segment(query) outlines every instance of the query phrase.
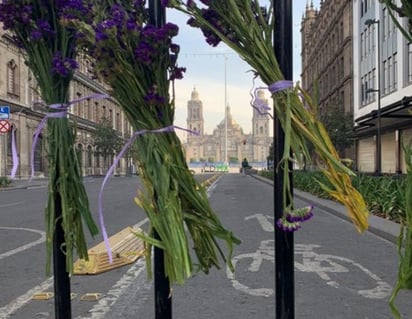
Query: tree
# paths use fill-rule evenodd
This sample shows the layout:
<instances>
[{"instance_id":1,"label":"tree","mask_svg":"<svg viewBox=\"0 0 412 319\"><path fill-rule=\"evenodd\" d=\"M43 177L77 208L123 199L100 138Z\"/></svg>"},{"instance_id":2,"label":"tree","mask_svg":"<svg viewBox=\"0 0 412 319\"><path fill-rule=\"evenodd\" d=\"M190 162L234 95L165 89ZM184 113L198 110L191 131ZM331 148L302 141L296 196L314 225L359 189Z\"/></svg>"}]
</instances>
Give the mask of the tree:
<instances>
[{"instance_id":1,"label":"tree","mask_svg":"<svg viewBox=\"0 0 412 319\"><path fill-rule=\"evenodd\" d=\"M353 116L350 112L346 112L339 106L327 106L322 110L320 112L319 117L326 129L330 137L333 144L341 157L345 157L345 150L353 144L353 142L350 136L353 129Z\"/></svg>"},{"instance_id":2,"label":"tree","mask_svg":"<svg viewBox=\"0 0 412 319\"><path fill-rule=\"evenodd\" d=\"M107 160L116 153L120 151L122 147L123 143L123 139L119 136L118 132L113 129L111 121L107 118L103 117L100 122L96 126L96 128L93 134L94 145L96 149L96 154L103 156L104 164L109 167Z\"/></svg>"}]
</instances>

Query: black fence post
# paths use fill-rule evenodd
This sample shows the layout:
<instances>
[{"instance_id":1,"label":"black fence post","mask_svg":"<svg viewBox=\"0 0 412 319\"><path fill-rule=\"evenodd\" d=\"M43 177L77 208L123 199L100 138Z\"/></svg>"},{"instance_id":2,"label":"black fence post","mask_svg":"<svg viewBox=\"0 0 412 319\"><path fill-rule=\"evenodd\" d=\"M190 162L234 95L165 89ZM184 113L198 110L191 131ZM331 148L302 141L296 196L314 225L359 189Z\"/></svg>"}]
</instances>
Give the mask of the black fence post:
<instances>
[{"instance_id":1,"label":"black fence post","mask_svg":"<svg viewBox=\"0 0 412 319\"><path fill-rule=\"evenodd\" d=\"M53 267L54 279L55 313L55 319L71 319L71 298L70 277L66 265L66 256L63 250L65 241L64 235L64 231L62 227L62 217L61 196L59 192L57 192L54 198L55 212L55 230L53 236ZM56 183L59 175L56 175L56 179L48 182Z\"/></svg>"},{"instance_id":2,"label":"black fence post","mask_svg":"<svg viewBox=\"0 0 412 319\"><path fill-rule=\"evenodd\" d=\"M275 274L276 308L276 319L293 319L295 315L294 305L295 301L294 288L294 241L293 232L287 232L275 227ZM293 76L293 70L292 65L293 61L292 10L292 0L273 0L274 16L275 20L274 33L274 51L282 72L286 80L292 80ZM283 204L287 205L290 203L283 203L282 195L283 183L283 175L284 171L281 165L277 167L282 158L285 139L285 134L280 124L279 120L275 119L274 124L274 206L275 222L282 217L283 211L282 212ZM289 166L290 172L290 186L292 189L292 166L290 162Z\"/></svg>"},{"instance_id":3,"label":"black fence post","mask_svg":"<svg viewBox=\"0 0 412 319\"><path fill-rule=\"evenodd\" d=\"M172 319L172 300L169 279L165 276L164 259L164 251L156 246L154 248L154 287L155 301L154 305L155 309L155 319ZM166 11L164 7L162 7L160 0L149 0L149 22L156 27L160 27L165 24L166 16ZM154 236L156 239L160 239L158 233L154 229ZM164 70L165 75L163 76L167 77L167 70Z\"/></svg>"}]
</instances>

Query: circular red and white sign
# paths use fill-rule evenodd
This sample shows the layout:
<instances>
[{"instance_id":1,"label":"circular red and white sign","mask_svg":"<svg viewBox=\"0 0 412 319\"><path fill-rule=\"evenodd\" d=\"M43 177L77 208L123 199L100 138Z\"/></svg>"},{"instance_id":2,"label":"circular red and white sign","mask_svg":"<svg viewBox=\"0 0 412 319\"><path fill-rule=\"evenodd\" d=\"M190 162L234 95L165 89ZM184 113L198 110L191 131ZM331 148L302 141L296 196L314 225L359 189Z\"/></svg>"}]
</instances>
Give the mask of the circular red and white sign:
<instances>
[{"instance_id":1,"label":"circular red and white sign","mask_svg":"<svg viewBox=\"0 0 412 319\"><path fill-rule=\"evenodd\" d=\"M11 125L9 121L7 120L0 120L0 133L6 133L10 131L11 127Z\"/></svg>"}]
</instances>

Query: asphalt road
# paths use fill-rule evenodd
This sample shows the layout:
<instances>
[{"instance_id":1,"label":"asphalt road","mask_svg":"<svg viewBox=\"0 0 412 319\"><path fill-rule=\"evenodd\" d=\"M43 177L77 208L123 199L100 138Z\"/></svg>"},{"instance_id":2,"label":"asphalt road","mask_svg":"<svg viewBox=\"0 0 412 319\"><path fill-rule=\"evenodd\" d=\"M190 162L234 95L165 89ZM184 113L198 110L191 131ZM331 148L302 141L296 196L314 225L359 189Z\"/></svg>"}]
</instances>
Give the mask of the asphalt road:
<instances>
[{"instance_id":1,"label":"asphalt road","mask_svg":"<svg viewBox=\"0 0 412 319\"><path fill-rule=\"evenodd\" d=\"M359 234L350 223L317 208L313 219L305 223L295 235L295 292L296 318L315 318L324 319L354 318L385 319L392 318L387 304L390 293L396 278L397 254L395 245L371 233ZM234 274L228 272L222 263L222 269L213 269L209 275L199 274L188 280L185 285L173 287L173 318L185 319L200 318L245 318L275 318L273 228L273 187L249 176L238 174L225 174L211 187L210 202L225 225L241 238L242 244L236 247L233 259L236 270ZM34 301L30 298L35 291L53 291L52 281L44 276L43 212L46 196L46 188L41 185L35 188L0 192L0 318L28 319L35 318L53 318L54 300ZM76 295L72 302L72 317L78 319L113 319L154 318L153 283L147 279L144 259L134 264L94 276L73 276L71 280L72 290ZM145 214L134 204L133 199L139 184L137 177L111 178L105 189L104 204L106 225L110 235L123 228L141 222L144 228ZM86 184L92 208L96 212L97 198L102 179L87 179ZM412 318L412 293L403 292L397 302L405 318ZM97 301L80 301L80 296L86 293L100 293L102 297ZM101 236L93 240L89 238L89 244L93 245L101 241ZM297 199L296 206L307 206L305 202Z\"/></svg>"}]
</instances>

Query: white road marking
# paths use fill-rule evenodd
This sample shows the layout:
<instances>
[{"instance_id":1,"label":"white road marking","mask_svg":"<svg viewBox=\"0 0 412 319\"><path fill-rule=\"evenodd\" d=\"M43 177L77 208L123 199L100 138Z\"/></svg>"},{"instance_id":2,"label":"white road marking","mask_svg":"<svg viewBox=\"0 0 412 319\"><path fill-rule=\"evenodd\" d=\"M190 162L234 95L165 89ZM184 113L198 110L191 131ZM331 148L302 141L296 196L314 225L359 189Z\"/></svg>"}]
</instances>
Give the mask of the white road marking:
<instances>
[{"instance_id":1,"label":"white road marking","mask_svg":"<svg viewBox=\"0 0 412 319\"><path fill-rule=\"evenodd\" d=\"M91 317L79 317L75 319L103 319L105 315L110 309L110 308L118 299L129 285L136 280L139 275L146 269L144 259L140 259L134 264L112 288L112 289L108 291L107 296L99 300L97 305L96 305L90 310L91 314ZM39 285L31 289L21 296L15 299L4 307L0 308L0 319L8 319L13 313L17 311L30 301L33 295L46 290L53 285L53 276ZM135 227L141 227L150 220L147 217L135 225ZM216 185L216 181L208 189L207 195L209 198ZM35 231L32 230L20 228L20 230L24 230ZM7 227L2 227L3 229L7 229ZM26 245L19 248L25 247ZM24 249L31 248L28 247Z\"/></svg>"},{"instance_id":2,"label":"white road marking","mask_svg":"<svg viewBox=\"0 0 412 319\"><path fill-rule=\"evenodd\" d=\"M109 308L117 299L125 288L145 269L145 267L141 267L141 263L135 263L128 271L112 288L108 293L108 297L101 299L104 301L99 301L100 312L104 314L111 308ZM51 277L39 285L29 290L23 295L15 299L8 304L0 309L0 319L7 319L31 300L33 295L49 289L53 284L53 277ZM22 228L4 227L0 227L0 229L17 230L24 230L38 233L42 235L42 238L30 244L22 246L18 248L0 255L0 259L17 253L27 249L45 240L45 233L37 230ZM134 226L140 227L149 221L149 219L145 218ZM91 319L104 318L98 313L92 315ZM109 304L108 300L112 301ZM104 305L106 302L106 308Z\"/></svg>"},{"instance_id":3,"label":"white road marking","mask_svg":"<svg viewBox=\"0 0 412 319\"><path fill-rule=\"evenodd\" d=\"M15 299L7 305L1 308L0 309L0 318L5 319L9 318L13 313L17 311L21 308L32 299L33 295L48 289L53 285L53 277L51 277L39 285L29 290L23 295Z\"/></svg>"},{"instance_id":4,"label":"white road marking","mask_svg":"<svg viewBox=\"0 0 412 319\"><path fill-rule=\"evenodd\" d=\"M358 294L366 298L375 299L383 299L391 295L392 287L378 276L362 265L348 258L326 254L319 254L313 251L314 248L319 248L319 245L315 245L295 244L295 255L302 255L302 263L295 261L294 263L296 270L304 272L310 272L315 273L330 286L341 289L342 285L335 281L331 280L329 274L334 273L349 273L351 268L357 268L376 283L376 287L369 289L362 289L357 291ZM253 272L259 272L261 267L262 262L266 260L273 263L275 259L273 247L274 240L263 240L256 252L241 254L233 257L232 261L234 268L243 259L248 260L248 271ZM233 274L227 266L227 277L232 283L233 287L237 290L256 296L270 297L275 291L270 288L251 288L239 282L236 278L234 272ZM342 262L346 263L346 267L342 265L337 262Z\"/></svg>"},{"instance_id":5,"label":"white road marking","mask_svg":"<svg viewBox=\"0 0 412 319\"><path fill-rule=\"evenodd\" d=\"M0 208L10 207L19 205L24 203L24 201L22 201L18 202L12 203L0 205Z\"/></svg>"},{"instance_id":6,"label":"white road marking","mask_svg":"<svg viewBox=\"0 0 412 319\"><path fill-rule=\"evenodd\" d=\"M263 230L269 232L274 232L274 227L273 222L270 222L269 219L275 220L274 219L274 217L261 214L256 214L254 215L248 216L244 219L247 220L249 220L255 218L259 223L262 227Z\"/></svg>"},{"instance_id":7,"label":"white road marking","mask_svg":"<svg viewBox=\"0 0 412 319\"><path fill-rule=\"evenodd\" d=\"M10 230L25 231L37 233L41 236L40 237L39 239L28 244L24 245L12 250L8 251L4 253L0 254L0 259L2 259L13 255L21 252L39 244L45 242L46 236L45 232L33 229L26 228L6 227L0 227L0 230Z\"/></svg>"},{"instance_id":8,"label":"white road marking","mask_svg":"<svg viewBox=\"0 0 412 319\"><path fill-rule=\"evenodd\" d=\"M90 311L91 315L87 317L81 316L75 318L77 319L103 319L106 314L110 311L110 307L114 305L119 298L124 292L136 279L145 269L145 261L143 257L137 261L122 277L107 293L105 297L98 300L97 302Z\"/></svg>"}]
</instances>

